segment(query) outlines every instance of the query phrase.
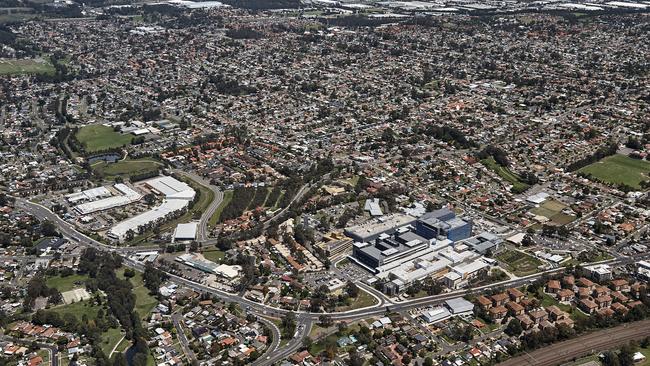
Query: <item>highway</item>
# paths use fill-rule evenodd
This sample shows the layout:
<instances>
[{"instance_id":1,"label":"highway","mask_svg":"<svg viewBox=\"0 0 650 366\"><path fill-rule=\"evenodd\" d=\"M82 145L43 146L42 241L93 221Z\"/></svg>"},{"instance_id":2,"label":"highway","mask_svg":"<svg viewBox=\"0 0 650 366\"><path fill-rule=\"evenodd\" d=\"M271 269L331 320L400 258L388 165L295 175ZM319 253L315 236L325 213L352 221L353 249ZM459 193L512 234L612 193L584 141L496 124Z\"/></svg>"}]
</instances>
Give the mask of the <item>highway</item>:
<instances>
[{"instance_id":1,"label":"highway","mask_svg":"<svg viewBox=\"0 0 650 366\"><path fill-rule=\"evenodd\" d=\"M511 358L499 364L501 366L554 366L574 359L621 346L633 340L638 340L650 335L650 320L645 320L637 322L625 324L612 328L596 331L565 341L553 344L517 357Z\"/></svg>"}]
</instances>

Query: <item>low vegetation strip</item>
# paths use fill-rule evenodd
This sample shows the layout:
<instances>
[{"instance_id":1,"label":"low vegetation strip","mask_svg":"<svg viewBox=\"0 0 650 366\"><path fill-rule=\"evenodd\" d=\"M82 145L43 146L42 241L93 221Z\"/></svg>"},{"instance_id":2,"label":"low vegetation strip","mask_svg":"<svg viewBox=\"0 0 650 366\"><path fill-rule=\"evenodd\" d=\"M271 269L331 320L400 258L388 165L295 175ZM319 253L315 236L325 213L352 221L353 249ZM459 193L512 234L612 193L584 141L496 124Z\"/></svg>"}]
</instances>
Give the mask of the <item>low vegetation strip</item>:
<instances>
[{"instance_id":1,"label":"low vegetation strip","mask_svg":"<svg viewBox=\"0 0 650 366\"><path fill-rule=\"evenodd\" d=\"M489 169L493 171L503 179L512 184L513 188L512 187L513 192L518 193L524 192L525 190L529 188L529 185L521 181L520 177L511 171L507 168L497 164L493 157L481 160L481 163Z\"/></svg>"},{"instance_id":2,"label":"low vegetation strip","mask_svg":"<svg viewBox=\"0 0 650 366\"><path fill-rule=\"evenodd\" d=\"M209 221L209 227L213 227L220 221L220 217L222 213L226 206L228 206L233 197L233 192L232 190L228 190L224 192L223 199L221 203L217 208L211 217Z\"/></svg>"}]
</instances>

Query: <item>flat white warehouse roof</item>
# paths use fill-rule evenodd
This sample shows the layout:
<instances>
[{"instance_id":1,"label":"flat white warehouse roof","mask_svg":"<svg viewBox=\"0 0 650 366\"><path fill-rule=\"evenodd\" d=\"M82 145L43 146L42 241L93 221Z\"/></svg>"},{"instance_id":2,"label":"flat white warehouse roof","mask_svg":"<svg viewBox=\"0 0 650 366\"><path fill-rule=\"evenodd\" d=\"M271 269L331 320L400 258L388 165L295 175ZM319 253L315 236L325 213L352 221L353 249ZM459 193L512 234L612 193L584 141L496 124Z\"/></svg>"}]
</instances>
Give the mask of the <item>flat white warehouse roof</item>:
<instances>
[{"instance_id":1,"label":"flat white warehouse roof","mask_svg":"<svg viewBox=\"0 0 650 366\"><path fill-rule=\"evenodd\" d=\"M195 240L197 233L198 223L194 222L188 223L178 224L175 231L174 238L177 240Z\"/></svg>"},{"instance_id":2,"label":"flat white warehouse roof","mask_svg":"<svg viewBox=\"0 0 650 366\"><path fill-rule=\"evenodd\" d=\"M129 204L137 201L141 199L142 195L124 184L120 183L114 185L114 188L124 195L117 196L110 196L112 194L104 187L100 187L106 191L110 197L77 205L73 208L80 214L84 215L117 207Z\"/></svg>"},{"instance_id":3,"label":"flat white warehouse roof","mask_svg":"<svg viewBox=\"0 0 650 366\"><path fill-rule=\"evenodd\" d=\"M157 191L166 196L174 195L174 194L190 190L193 192L194 191L189 185L170 176L162 176L164 177L155 178L150 180L146 182L146 184Z\"/></svg>"},{"instance_id":4,"label":"flat white warehouse roof","mask_svg":"<svg viewBox=\"0 0 650 366\"><path fill-rule=\"evenodd\" d=\"M127 232L130 230L137 232L140 227L163 218L167 215L185 208L195 196L195 191L187 184L169 176L162 176L164 177L155 178L145 182L145 184L151 187L155 190L165 195L164 201L158 206L150 210L123 221L113 226L108 232L108 236L115 239L123 240Z\"/></svg>"}]
</instances>

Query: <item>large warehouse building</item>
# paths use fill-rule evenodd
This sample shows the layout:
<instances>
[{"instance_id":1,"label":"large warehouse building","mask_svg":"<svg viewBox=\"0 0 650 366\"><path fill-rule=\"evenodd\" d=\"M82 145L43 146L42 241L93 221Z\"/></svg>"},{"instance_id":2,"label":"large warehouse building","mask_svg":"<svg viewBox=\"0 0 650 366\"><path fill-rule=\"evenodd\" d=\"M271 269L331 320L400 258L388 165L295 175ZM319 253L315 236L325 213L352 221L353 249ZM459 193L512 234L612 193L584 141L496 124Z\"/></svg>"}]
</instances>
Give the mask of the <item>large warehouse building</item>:
<instances>
[{"instance_id":1,"label":"large warehouse building","mask_svg":"<svg viewBox=\"0 0 650 366\"><path fill-rule=\"evenodd\" d=\"M155 192L166 196L161 204L150 210L130 218L119 223L112 227L108 232L108 237L122 242L126 237L128 232L131 231L136 235L141 227L162 219L169 214L186 208L194 198L196 192L190 186L185 183L168 176L164 176L149 180L144 184Z\"/></svg>"}]
</instances>

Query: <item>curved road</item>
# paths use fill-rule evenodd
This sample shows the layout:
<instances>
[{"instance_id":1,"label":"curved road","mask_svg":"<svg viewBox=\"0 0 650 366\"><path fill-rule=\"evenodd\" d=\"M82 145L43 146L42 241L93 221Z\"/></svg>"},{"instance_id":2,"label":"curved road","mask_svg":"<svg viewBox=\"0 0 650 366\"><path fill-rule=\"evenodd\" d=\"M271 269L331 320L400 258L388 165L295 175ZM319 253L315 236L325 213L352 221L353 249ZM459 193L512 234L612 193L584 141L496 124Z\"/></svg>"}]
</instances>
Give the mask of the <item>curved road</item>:
<instances>
[{"instance_id":1,"label":"curved road","mask_svg":"<svg viewBox=\"0 0 650 366\"><path fill-rule=\"evenodd\" d=\"M179 170L172 170L176 173L185 176L201 185L210 189L214 194L213 200L203 213L200 219L197 232L197 241L202 242L208 240L208 224L210 219L223 200L224 196L223 192L216 186L212 184L204 178L196 174Z\"/></svg>"}]
</instances>

